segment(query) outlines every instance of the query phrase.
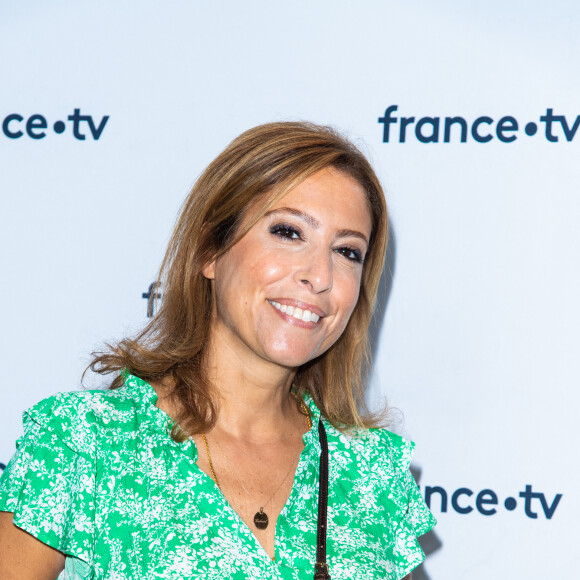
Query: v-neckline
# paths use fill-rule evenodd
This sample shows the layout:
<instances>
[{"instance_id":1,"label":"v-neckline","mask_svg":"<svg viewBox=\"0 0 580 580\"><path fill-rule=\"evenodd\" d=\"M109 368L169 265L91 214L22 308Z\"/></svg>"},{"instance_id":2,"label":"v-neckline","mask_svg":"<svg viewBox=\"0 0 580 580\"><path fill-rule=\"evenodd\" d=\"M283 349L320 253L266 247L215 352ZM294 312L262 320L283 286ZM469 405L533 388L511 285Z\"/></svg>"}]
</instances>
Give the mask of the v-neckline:
<instances>
[{"instance_id":1,"label":"v-neckline","mask_svg":"<svg viewBox=\"0 0 580 580\"><path fill-rule=\"evenodd\" d=\"M300 484L297 480L312 462L309 459L309 455L314 452L319 437L315 427L320 413L306 393L303 399L312 419L312 427L301 436L304 446L300 453L299 458L294 474L291 491L282 509L276 519L274 537L274 555L272 559L252 530L223 494L211 476L198 466L199 450L193 437L189 435L183 442L175 441L170 435L171 427L177 422L166 412L157 406L158 394L150 383L134 375L126 374L125 379L130 385L145 389L146 402L154 416L156 424L160 427L166 440L180 455L186 459L191 468L192 473L203 480L215 496L229 512L233 514L238 527L250 538L254 545L256 553L267 559L272 564L277 566L279 562L278 552L279 546L278 524L281 517L285 517L294 504L299 493Z\"/></svg>"}]
</instances>

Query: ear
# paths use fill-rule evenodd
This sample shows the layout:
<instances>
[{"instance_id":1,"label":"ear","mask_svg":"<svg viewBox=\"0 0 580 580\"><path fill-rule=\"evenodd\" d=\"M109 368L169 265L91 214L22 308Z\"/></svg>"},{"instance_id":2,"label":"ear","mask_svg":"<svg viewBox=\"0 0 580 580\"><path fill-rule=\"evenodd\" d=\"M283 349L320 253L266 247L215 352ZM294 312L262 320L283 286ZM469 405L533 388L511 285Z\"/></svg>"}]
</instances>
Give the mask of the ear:
<instances>
[{"instance_id":1,"label":"ear","mask_svg":"<svg viewBox=\"0 0 580 580\"><path fill-rule=\"evenodd\" d=\"M211 280L215 279L216 260L211 260L213 261L209 262L203 267L202 272L205 278Z\"/></svg>"}]
</instances>

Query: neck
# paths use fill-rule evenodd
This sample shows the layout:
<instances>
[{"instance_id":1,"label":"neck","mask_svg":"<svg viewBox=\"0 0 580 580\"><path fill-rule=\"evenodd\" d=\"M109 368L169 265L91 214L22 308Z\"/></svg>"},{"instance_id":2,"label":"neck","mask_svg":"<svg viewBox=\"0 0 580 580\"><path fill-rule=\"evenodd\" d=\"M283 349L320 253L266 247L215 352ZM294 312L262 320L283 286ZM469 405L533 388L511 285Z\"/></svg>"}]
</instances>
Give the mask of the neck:
<instances>
[{"instance_id":1,"label":"neck","mask_svg":"<svg viewBox=\"0 0 580 580\"><path fill-rule=\"evenodd\" d=\"M282 367L256 356L249 356L244 352L240 352L225 341L214 336L210 342L206 359L209 378L217 397L218 409L218 419L214 428L231 436L249 441L267 440L274 442L284 437L284 426L289 422L295 420L296 408L294 400L290 395L290 389L297 369Z\"/></svg>"}]
</instances>

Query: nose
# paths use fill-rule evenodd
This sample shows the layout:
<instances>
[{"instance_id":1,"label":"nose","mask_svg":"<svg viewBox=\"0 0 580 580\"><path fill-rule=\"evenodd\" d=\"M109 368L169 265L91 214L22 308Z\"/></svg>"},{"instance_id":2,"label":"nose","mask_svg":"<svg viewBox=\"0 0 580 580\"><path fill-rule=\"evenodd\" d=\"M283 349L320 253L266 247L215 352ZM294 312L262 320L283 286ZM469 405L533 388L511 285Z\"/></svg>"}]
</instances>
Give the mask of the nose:
<instances>
[{"instance_id":1,"label":"nose","mask_svg":"<svg viewBox=\"0 0 580 580\"><path fill-rule=\"evenodd\" d=\"M331 290L333 283L332 260L329 251L313 251L306 253L303 257L303 261L297 269L295 273L295 278L298 283L308 286L313 293L317 294Z\"/></svg>"}]
</instances>

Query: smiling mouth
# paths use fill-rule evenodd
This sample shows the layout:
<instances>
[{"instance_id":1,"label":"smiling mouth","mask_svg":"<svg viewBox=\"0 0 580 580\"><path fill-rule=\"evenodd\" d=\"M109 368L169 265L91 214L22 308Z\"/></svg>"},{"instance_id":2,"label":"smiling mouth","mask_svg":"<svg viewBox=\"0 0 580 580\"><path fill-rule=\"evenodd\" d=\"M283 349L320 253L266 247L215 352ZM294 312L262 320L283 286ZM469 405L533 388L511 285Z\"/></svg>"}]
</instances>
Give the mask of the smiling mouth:
<instances>
[{"instance_id":1,"label":"smiling mouth","mask_svg":"<svg viewBox=\"0 0 580 580\"><path fill-rule=\"evenodd\" d=\"M289 315L298 320L305 322L310 322L317 323L321 317L314 313L309 310L304 310L300 308L288 305L284 305L274 301L268 300L268 302L274 306L278 310L285 314Z\"/></svg>"}]
</instances>

